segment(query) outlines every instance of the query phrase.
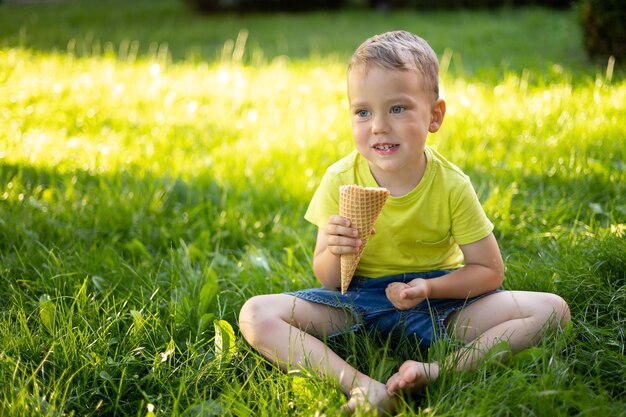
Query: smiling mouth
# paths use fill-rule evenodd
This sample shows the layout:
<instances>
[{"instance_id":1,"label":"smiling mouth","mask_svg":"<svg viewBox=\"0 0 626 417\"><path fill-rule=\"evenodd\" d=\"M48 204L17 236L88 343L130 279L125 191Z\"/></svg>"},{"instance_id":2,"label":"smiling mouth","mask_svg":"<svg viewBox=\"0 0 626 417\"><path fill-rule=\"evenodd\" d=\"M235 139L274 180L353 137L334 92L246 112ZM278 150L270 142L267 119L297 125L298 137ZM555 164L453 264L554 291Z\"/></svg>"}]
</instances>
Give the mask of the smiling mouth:
<instances>
[{"instance_id":1,"label":"smiling mouth","mask_svg":"<svg viewBox=\"0 0 626 417\"><path fill-rule=\"evenodd\" d=\"M375 149L381 151L388 151L399 146L400 145L394 144L376 144L372 147Z\"/></svg>"}]
</instances>

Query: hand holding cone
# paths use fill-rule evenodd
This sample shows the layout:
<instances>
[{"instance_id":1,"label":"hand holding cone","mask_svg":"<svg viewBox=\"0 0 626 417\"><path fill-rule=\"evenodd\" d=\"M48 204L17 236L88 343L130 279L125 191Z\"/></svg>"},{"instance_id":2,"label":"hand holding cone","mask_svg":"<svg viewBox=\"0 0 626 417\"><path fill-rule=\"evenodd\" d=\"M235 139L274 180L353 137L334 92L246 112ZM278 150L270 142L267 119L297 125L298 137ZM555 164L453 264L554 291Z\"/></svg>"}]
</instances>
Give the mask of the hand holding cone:
<instances>
[{"instance_id":1,"label":"hand holding cone","mask_svg":"<svg viewBox=\"0 0 626 417\"><path fill-rule=\"evenodd\" d=\"M355 253L343 254L340 256L341 262L341 293L346 292L359 262L364 248L368 241L375 222L381 211L390 193L387 189L383 188L363 187L355 185L345 185L340 187L340 200L339 205L340 210L339 214L351 220L351 227L358 229L358 235L362 242L359 252Z\"/></svg>"}]
</instances>

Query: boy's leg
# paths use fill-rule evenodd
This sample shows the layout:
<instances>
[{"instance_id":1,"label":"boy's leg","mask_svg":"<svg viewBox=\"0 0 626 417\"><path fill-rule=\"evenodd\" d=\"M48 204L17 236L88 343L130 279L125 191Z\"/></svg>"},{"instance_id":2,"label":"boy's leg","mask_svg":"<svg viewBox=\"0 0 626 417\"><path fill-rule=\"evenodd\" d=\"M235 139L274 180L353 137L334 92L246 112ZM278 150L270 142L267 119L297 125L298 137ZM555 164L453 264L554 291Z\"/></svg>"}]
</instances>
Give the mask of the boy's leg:
<instances>
[{"instance_id":1,"label":"boy's leg","mask_svg":"<svg viewBox=\"0 0 626 417\"><path fill-rule=\"evenodd\" d=\"M570 319L569 309L565 301L555 294L517 291L505 291L492 294L481 299L453 314L449 319L447 325L448 332L454 337L466 343L464 347L446 359L447 365L454 366L456 370L473 369L476 365L492 347L501 341L507 341L513 354L535 344L544 332L565 326ZM406 361L387 383L390 392L406 389L418 390L438 377L439 365L435 363L423 363L412 361Z\"/></svg>"},{"instance_id":2,"label":"boy's leg","mask_svg":"<svg viewBox=\"0 0 626 417\"><path fill-rule=\"evenodd\" d=\"M348 311L303 300L293 296L282 294L255 296L245 303L240 312L239 325L244 338L267 359L277 364L284 370L295 368L306 368L312 370L322 377L329 377L339 382L342 389L350 398L346 408L351 412L361 403L367 402L382 410L389 410L392 404L385 385L356 370L330 349L320 339L326 335L351 328L354 324L354 320Z\"/></svg>"},{"instance_id":3,"label":"boy's leg","mask_svg":"<svg viewBox=\"0 0 626 417\"><path fill-rule=\"evenodd\" d=\"M513 354L536 344L540 339L544 332L564 328L571 317L568 305L561 297L551 293L516 291L504 291L489 295L464 308L452 316L447 324L449 332L456 338L467 343L466 349L470 352L462 357L458 365L459 370L472 368L478 359L481 359L488 350L500 341L507 341ZM474 351L483 354L474 359Z\"/></svg>"}]
</instances>

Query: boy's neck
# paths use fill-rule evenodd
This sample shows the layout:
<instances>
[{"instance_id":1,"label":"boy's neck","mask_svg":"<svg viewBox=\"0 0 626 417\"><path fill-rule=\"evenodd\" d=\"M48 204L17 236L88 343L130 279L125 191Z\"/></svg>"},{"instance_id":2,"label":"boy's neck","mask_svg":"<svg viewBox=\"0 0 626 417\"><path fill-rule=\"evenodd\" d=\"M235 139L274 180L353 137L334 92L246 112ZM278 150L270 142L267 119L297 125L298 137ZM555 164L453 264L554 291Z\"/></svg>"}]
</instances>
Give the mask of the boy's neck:
<instances>
[{"instance_id":1,"label":"boy's neck","mask_svg":"<svg viewBox=\"0 0 626 417\"><path fill-rule=\"evenodd\" d=\"M391 195L395 197L400 197L405 195L412 191L421 181L426 171L427 163L427 158L425 152L423 152L418 166L414 167L416 169L404 169L403 171L395 172L382 171L374 168L368 163L371 173L379 186L386 188L390 191Z\"/></svg>"}]
</instances>

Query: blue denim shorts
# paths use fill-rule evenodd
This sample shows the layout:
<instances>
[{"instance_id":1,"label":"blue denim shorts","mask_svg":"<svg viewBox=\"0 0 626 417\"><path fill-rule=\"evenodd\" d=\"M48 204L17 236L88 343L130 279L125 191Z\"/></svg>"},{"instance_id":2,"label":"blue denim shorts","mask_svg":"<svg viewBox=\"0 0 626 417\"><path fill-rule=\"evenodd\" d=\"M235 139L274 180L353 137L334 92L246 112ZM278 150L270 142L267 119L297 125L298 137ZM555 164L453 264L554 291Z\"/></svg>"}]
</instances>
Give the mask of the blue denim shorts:
<instances>
[{"instance_id":1,"label":"blue denim shorts","mask_svg":"<svg viewBox=\"0 0 626 417\"><path fill-rule=\"evenodd\" d=\"M387 297L385 291L389 283L396 282L402 282L406 283L417 278L429 279L439 277L451 272L451 270L443 270L423 273L409 273L376 278L354 277L345 295L339 291L322 288L308 289L285 293L304 300L350 311L355 319L355 324L353 328L346 331L356 331L362 327L368 330L374 330L385 336L396 336L405 335L418 340L421 346L429 347L435 340L449 337L445 327L445 321L450 314L498 290L465 299L427 299L409 310L400 310L394 307ZM330 338L341 333L337 332L326 336Z\"/></svg>"}]
</instances>

